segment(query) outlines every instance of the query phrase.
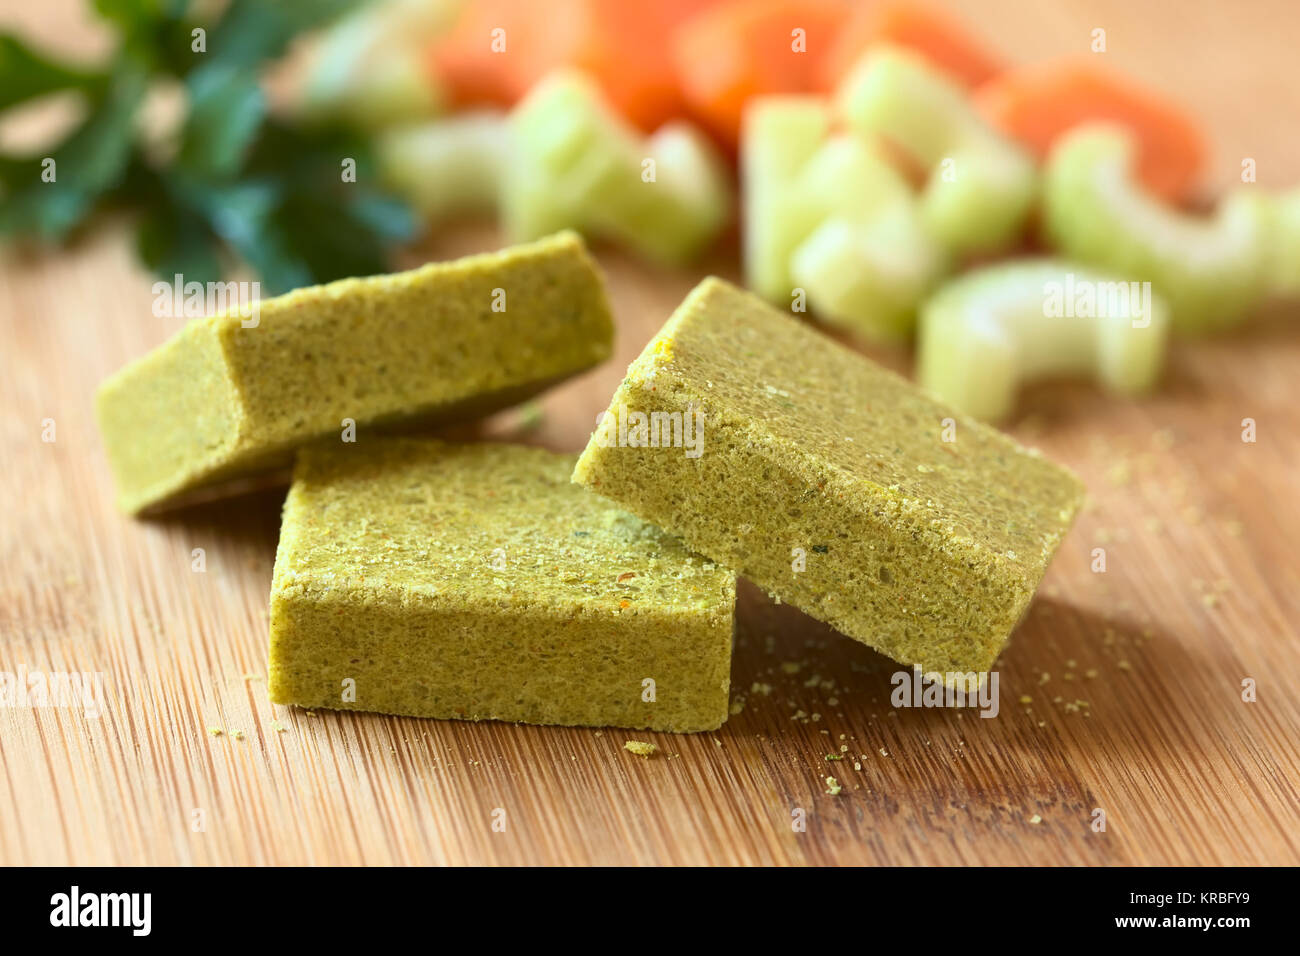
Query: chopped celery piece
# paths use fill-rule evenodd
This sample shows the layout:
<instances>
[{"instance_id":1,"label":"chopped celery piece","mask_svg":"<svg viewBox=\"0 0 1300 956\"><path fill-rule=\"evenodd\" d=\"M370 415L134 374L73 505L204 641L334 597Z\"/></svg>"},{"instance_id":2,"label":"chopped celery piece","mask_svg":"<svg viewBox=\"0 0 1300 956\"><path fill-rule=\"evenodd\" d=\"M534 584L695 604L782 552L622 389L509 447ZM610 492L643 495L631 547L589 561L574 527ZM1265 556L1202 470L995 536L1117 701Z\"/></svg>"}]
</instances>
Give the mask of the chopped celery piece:
<instances>
[{"instance_id":1,"label":"chopped celery piece","mask_svg":"<svg viewBox=\"0 0 1300 956\"><path fill-rule=\"evenodd\" d=\"M1068 133L1050 152L1045 176L1044 225L1048 238L1065 256L1122 275L1151 282L1168 303L1174 323L1180 331L1195 332L1233 325L1255 306L1267 290L1266 257L1268 221L1261 204L1244 188L1228 196L1209 218L1187 214L1169 206L1143 190L1135 176L1133 140L1121 127L1092 123Z\"/></svg>"},{"instance_id":2,"label":"chopped celery piece","mask_svg":"<svg viewBox=\"0 0 1300 956\"><path fill-rule=\"evenodd\" d=\"M542 80L517 106L511 116L512 145L503 194L505 225L512 242L527 241L563 228L584 228L588 213L595 203L608 200L610 191L639 183L634 135L605 108L594 85L578 74L561 72Z\"/></svg>"},{"instance_id":3,"label":"chopped celery piece","mask_svg":"<svg viewBox=\"0 0 1300 956\"><path fill-rule=\"evenodd\" d=\"M657 261L670 263L690 260L724 228L732 212L731 189L724 166L713 144L697 128L683 122L672 122L658 129L645 143L645 156L640 161L632 188L619 192L591 210L590 220L596 232L607 235ZM654 179L647 179L646 159L654 160Z\"/></svg>"},{"instance_id":4,"label":"chopped celery piece","mask_svg":"<svg viewBox=\"0 0 1300 956\"><path fill-rule=\"evenodd\" d=\"M1300 297L1300 187L1281 194L1268 193L1254 186L1241 191L1254 205L1264 224L1265 235L1264 248L1264 262L1265 282L1268 294L1283 297Z\"/></svg>"},{"instance_id":5,"label":"chopped celery piece","mask_svg":"<svg viewBox=\"0 0 1300 956\"><path fill-rule=\"evenodd\" d=\"M415 209L427 219L435 222L458 214L496 211L502 170L506 159L509 137L504 115L481 111L387 131L377 138L376 149L382 175L389 186L407 198Z\"/></svg>"},{"instance_id":6,"label":"chopped celery piece","mask_svg":"<svg viewBox=\"0 0 1300 956\"><path fill-rule=\"evenodd\" d=\"M753 101L745 113L740 151L742 194L745 203L742 222L744 267L747 285L761 296L775 302L789 302L794 283L790 273L790 259L795 248L815 227L826 211L810 207L793 186L799 174L828 136L830 129L830 112L818 97L766 97Z\"/></svg>"},{"instance_id":7,"label":"chopped celery piece","mask_svg":"<svg viewBox=\"0 0 1300 956\"><path fill-rule=\"evenodd\" d=\"M819 314L828 321L877 341L902 342L911 334L916 319L916 307L944 268L944 257L918 223L914 210L895 204L864 223L836 216L825 221L796 249L790 263L795 283L806 289Z\"/></svg>"},{"instance_id":8,"label":"chopped celery piece","mask_svg":"<svg viewBox=\"0 0 1300 956\"><path fill-rule=\"evenodd\" d=\"M647 140L612 112L593 83L579 73L560 71L545 78L519 103L511 117L512 146L501 193L506 229L513 241L526 241L567 227L615 239L646 257L675 263L691 257L721 230L730 212L730 191L721 157L706 139L684 124L669 124Z\"/></svg>"},{"instance_id":9,"label":"chopped celery piece","mask_svg":"<svg viewBox=\"0 0 1300 956\"><path fill-rule=\"evenodd\" d=\"M921 225L913 194L905 178L869 143L856 136L829 133L829 113L820 100L804 97L775 97L760 99L748 112L741 146L747 204L744 229L746 275L751 288L774 302L788 304L796 289L803 289L820 317L869 339L896 341L910 334L917 305L946 264L946 257Z\"/></svg>"},{"instance_id":10,"label":"chopped celery piece","mask_svg":"<svg viewBox=\"0 0 1300 956\"><path fill-rule=\"evenodd\" d=\"M923 305L918 323L918 382L941 399L978 418L996 422L1012 412L1020 385L1037 379L1065 376L1089 376L1108 390L1125 395L1139 394L1153 387L1162 367L1169 327L1169 310L1148 284L1106 275L1060 259L1038 258L1000 263L974 270L944 285Z\"/></svg>"},{"instance_id":11,"label":"chopped celery piece","mask_svg":"<svg viewBox=\"0 0 1300 956\"><path fill-rule=\"evenodd\" d=\"M873 48L847 75L837 94L837 106L849 127L863 136L879 136L902 148L926 170L927 178L920 197L921 219L933 235L954 255L997 252L1014 243L1019 237L1036 194L1037 176L1031 156L987 126L974 111L963 89L915 53L884 45Z\"/></svg>"},{"instance_id":12,"label":"chopped celery piece","mask_svg":"<svg viewBox=\"0 0 1300 956\"><path fill-rule=\"evenodd\" d=\"M1300 296L1300 188L1296 188L1276 198L1270 229L1269 262L1269 282L1272 293L1293 297Z\"/></svg>"},{"instance_id":13,"label":"chopped celery piece","mask_svg":"<svg viewBox=\"0 0 1300 956\"><path fill-rule=\"evenodd\" d=\"M426 43L450 24L457 12L456 5L446 0L384 0L363 6L342 19L325 33L310 59L302 92L302 109L306 117L320 121L338 117L370 131L428 118L441 111L443 97L423 60Z\"/></svg>"}]
</instances>

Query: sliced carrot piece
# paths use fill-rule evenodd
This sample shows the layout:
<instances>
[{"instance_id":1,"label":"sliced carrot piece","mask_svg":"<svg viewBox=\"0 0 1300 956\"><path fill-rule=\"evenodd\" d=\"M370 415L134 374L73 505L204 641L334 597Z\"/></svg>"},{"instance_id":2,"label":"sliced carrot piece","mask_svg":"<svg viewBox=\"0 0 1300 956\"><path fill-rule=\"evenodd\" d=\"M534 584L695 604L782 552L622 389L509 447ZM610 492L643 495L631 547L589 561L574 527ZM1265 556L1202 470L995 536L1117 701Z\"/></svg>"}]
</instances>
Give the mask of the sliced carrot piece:
<instances>
[{"instance_id":1,"label":"sliced carrot piece","mask_svg":"<svg viewBox=\"0 0 1300 956\"><path fill-rule=\"evenodd\" d=\"M966 86L973 87L983 84L1001 71L1002 62L991 53L950 13L913 0L903 0L879 5L868 3L853 16L822 63L819 77L821 89L833 90L864 52L876 43L887 43L913 50Z\"/></svg>"},{"instance_id":2,"label":"sliced carrot piece","mask_svg":"<svg viewBox=\"0 0 1300 956\"><path fill-rule=\"evenodd\" d=\"M827 53L846 20L849 8L838 0L735 0L706 9L680 26L673 45L676 73L688 106L727 144L734 147L738 143L744 105L752 96L813 91L820 61Z\"/></svg>"},{"instance_id":3,"label":"sliced carrot piece","mask_svg":"<svg viewBox=\"0 0 1300 956\"><path fill-rule=\"evenodd\" d=\"M562 0L544 4L515 0L480 0L466 5L451 30L435 40L430 49L431 66L453 105L511 105L555 63L573 55L579 50L586 27L582 17L582 3ZM540 46L538 38L546 38Z\"/></svg>"},{"instance_id":4,"label":"sliced carrot piece","mask_svg":"<svg viewBox=\"0 0 1300 956\"><path fill-rule=\"evenodd\" d=\"M669 38L680 22L717 2L713 0L663 0L652 5L632 4L622 0L481 0L467 5L452 30L433 44L430 53L433 71L455 105L512 105L546 74L560 67L577 67L592 76L611 105L634 124L648 131L685 112L673 67Z\"/></svg>"},{"instance_id":5,"label":"sliced carrot piece","mask_svg":"<svg viewBox=\"0 0 1300 956\"><path fill-rule=\"evenodd\" d=\"M645 131L653 131L668 120L682 116L686 110L674 69L670 39L680 24L703 10L716 5L717 0L656 0L655 4L631 3L626 0L587 0L593 30L585 47L568 65L580 68L596 79L609 103L628 120Z\"/></svg>"},{"instance_id":6,"label":"sliced carrot piece","mask_svg":"<svg viewBox=\"0 0 1300 956\"><path fill-rule=\"evenodd\" d=\"M1204 165L1207 151L1205 134L1191 114L1173 101L1089 60L1070 60L1009 69L982 87L975 94L976 107L991 124L1043 157L1061 134L1083 122L1106 121L1128 128L1137 141L1137 176L1152 192L1174 202L1188 198Z\"/></svg>"}]
</instances>

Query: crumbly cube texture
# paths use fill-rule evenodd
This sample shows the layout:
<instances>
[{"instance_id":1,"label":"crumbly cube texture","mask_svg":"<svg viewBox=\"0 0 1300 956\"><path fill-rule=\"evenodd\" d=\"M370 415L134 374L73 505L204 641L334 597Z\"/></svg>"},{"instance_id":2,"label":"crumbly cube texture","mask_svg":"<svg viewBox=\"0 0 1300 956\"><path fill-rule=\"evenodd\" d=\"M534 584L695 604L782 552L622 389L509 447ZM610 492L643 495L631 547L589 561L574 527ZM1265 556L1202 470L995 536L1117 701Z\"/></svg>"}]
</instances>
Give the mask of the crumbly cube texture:
<instances>
[{"instance_id":1,"label":"crumbly cube texture","mask_svg":"<svg viewBox=\"0 0 1300 956\"><path fill-rule=\"evenodd\" d=\"M1072 475L999 433L940 404L906 381L722 280L710 277L697 287L631 367L573 474L575 480L684 539L690 547L743 574L774 595L902 663L943 674L988 671L1008 640L1081 503L1082 486ZM637 426L632 412L690 415L699 410L703 441L695 458L679 447L633 446L645 433L631 427L625 440L606 426L620 416ZM956 441L943 441L945 418L952 420Z\"/></svg>"},{"instance_id":2,"label":"crumbly cube texture","mask_svg":"<svg viewBox=\"0 0 1300 956\"><path fill-rule=\"evenodd\" d=\"M327 435L339 435L349 418L359 429L413 427L481 416L518 401L610 357L614 329L602 279L578 235L565 232L534 243L391 275L346 280L298 290L260 303L255 327L247 327L237 310L191 322L167 343L111 376L100 388L96 409L123 510L135 513L191 490L291 463L293 448Z\"/></svg>"},{"instance_id":3,"label":"crumbly cube texture","mask_svg":"<svg viewBox=\"0 0 1300 956\"><path fill-rule=\"evenodd\" d=\"M429 440L390 437L362 445L315 445L300 452L285 509L271 592L269 696L276 703L444 718L482 719L691 732L717 728L726 719L735 599L735 574L689 552L679 540L570 482L575 457L507 444L451 445ZM345 679L355 680L355 700L344 699Z\"/></svg>"}]
</instances>

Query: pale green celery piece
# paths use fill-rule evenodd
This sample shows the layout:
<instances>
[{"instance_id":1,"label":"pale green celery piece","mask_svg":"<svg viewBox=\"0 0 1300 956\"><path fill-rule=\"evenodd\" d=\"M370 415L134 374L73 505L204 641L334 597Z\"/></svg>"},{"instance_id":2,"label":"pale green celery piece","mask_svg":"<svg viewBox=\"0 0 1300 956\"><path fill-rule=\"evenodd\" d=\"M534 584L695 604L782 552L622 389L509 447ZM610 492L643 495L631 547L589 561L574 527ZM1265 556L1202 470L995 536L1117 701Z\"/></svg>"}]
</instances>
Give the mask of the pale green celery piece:
<instances>
[{"instance_id":1,"label":"pale green celery piece","mask_svg":"<svg viewBox=\"0 0 1300 956\"><path fill-rule=\"evenodd\" d=\"M547 234L558 228L574 228L592 235L609 236L648 258L677 263L693 255L722 229L730 210L730 192L721 156L704 137L685 124L669 124L647 141L608 107L595 84L578 72L559 71L542 80L516 108L510 119L512 138L502 195L506 231L516 241ZM647 175L647 159L655 162L653 179Z\"/></svg>"},{"instance_id":2,"label":"pale green celery piece","mask_svg":"<svg viewBox=\"0 0 1300 956\"><path fill-rule=\"evenodd\" d=\"M869 144L856 136L838 134L826 139L803 167L794 181L794 191L824 215L833 214L855 219L873 216L883 209L905 203L913 197L905 177Z\"/></svg>"},{"instance_id":3,"label":"pale green celery piece","mask_svg":"<svg viewBox=\"0 0 1300 956\"><path fill-rule=\"evenodd\" d=\"M790 264L796 284L806 289L818 312L827 320L876 341L904 342L913 329L917 306L946 266L945 258L921 227L912 209L896 204L866 223L837 217L826 220L795 252Z\"/></svg>"},{"instance_id":4,"label":"pale green celery piece","mask_svg":"<svg viewBox=\"0 0 1300 956\"><path fill-rule=\"evenodd\" d=\"M497 209L503 168L508 154L509 134L503 114L483 110L385 131L376 139L376 152L384 182L405 197L420 214L430 221L437 222L460 214L493 212Z\"/></svg>"},{"instance_id":5,"label":"pale green celery piece","mask_svg":"<svg viewBox=\"0 0 1300 956\"><path fill-rule=\"evenodd\" d=\"M449 26L456 12L453 4L444 0L383 0L354 11L325 32L310 58L301 97L301 110L305 117L317 121L341 118L371 132L425 119L442 112L443 95L424 63L425 47L430 39Z\"/></svg>"},{"instance_id":6,"label":"pale green celery piece","mask_svg":"<svg viewBox=\"0 0 1300 956\"><path fill-rule=\"evenodd\" d=\"M1020 386L1033 380L1061 376L1089 376L1110 391L1133 396L1153 388L1162 367L1169 330L1169 309L1148 285L1093 270L1060 259L1038 258L1007 262L976 269L944 285L921 309L918 333L918 382L937 397L976 417L994 422L1012 413Z\"/></svg>"},{"instance_id":7,"label":"pale green celery piece","mask_svg":"<svg viewBox=\"0 0 1300 956\"><path fill-rule=\"evenodd\" d=\"M789 301L794 283L790 273L790 260L794 250L815 227L824 212L812 208L791 186L830 133L831 113L820 98L808 96L778 96L752 100L745 113L740 154L742 193L744 199L743 244L744 271L747 285L763 297L775 302Z\"/></svg>"},{"instance_id":8,"label":"pale green celery piece","mask_svg":"<svg viewBox=\"0 0 1300 956\"><path fill-rule=\"evenodd\" d=\"M620 180L636 183L637 159L632 138L600 104L599 95L590 82L576 73L560 72L543 79L516 107L510 118L512 140L502 200L506 231L513 241L522 241L563 228L583 228L588 211L597 199L606 200L611 189L617 192Z\"/></svg>"},{"instance_id":9,"label":"pale green celery piece","mask_svg":"<svg viewBox=\"0 0 1300 956\"><path fill-rule=\"evenodd\" d=\"M745 222L747 273L757 292L776 302L786 303L799 287L822 318L871 339L895 341L910 333L916 306L946 263L941 251L923 230L908 182L872 145L852 135L828 135L828 114L820 100L784 97L761 100L749 113L741 162L746 165L748 215Z\"/></svg>"},{"instance_id":10,"label":"pale green celery piece","mask_svg":"<svg viewBox=\"0 0 1300 956\"><path fill-rule=\"evenodd\" d=\"M732 212L732 190L721 155L703 133L688 123L672 122L659 129L645 141L644 156L639 160L631 187L611 195L609 202L595 204L588 218L597 233L611 236L652 259L672 264L690 260L724 228ZM646 160L654 160L654 178L647 180Z\"/></svg>"},{"instance_id":11,"label":"pale green celery piece","mask_svg":"<svg viewBox=\"0 0 1300 956\"><path fill-rule=\"evenodd\" d=\"M987 126L973 109L963 89L914 53L886 45L874 47L848 74L837 93L837 108L850 128L864 136L880 136L902 148L928 171L920 199L922 220L934 236L956 255L997 252L1018 240L1037 192L1037 173L1031 156Z\"/></svg>"},{"instance_id":12,"label":"pale green celery piece","mask_svg":"<svg viewBox=\"0 0 1300 956\"><path fill-rule=\"evenodd\" d=\"M1129 134L1120 127L1091 123L1064 136L1049 156L1045 176L1044 227L1049 240L1067 257L1123 276L1151 282L1167 302L1178 331L1197 332L1234 325L1258 303L1267 290L1266 257L1268 218L1245 186L1227 197L1209 218L1187 214L1166 205L1143 190L1134 174L1135 147Z\"/></svg>"},{"instance_id":13,"label":"pale green celery piece","mask_svg":"<svg viewBox=\"0 0 1300 956\"><path fill-rule=\"evenodd\" d=\"M1270 295L1285 297L1300 296L1300 187L1281 194L1273 194L1253 186L1241 191L1242 195L1248 196L1263 221L1266 235L1264 254L1265 282Z\"/></svg>"},{"instance_id":14,"label":"pale green celery piece","mask_svg":"<svg viewBox=\"0 0 1300 956\"><path fill-rule=\"evenodd\" d=\"M1274 293L1293 297L1300 295L1300 188L1295 188L1278 197L1275 208L1275 218L1273 223L1270 262L1270 283Z\"/></svg>"}]
</instances>

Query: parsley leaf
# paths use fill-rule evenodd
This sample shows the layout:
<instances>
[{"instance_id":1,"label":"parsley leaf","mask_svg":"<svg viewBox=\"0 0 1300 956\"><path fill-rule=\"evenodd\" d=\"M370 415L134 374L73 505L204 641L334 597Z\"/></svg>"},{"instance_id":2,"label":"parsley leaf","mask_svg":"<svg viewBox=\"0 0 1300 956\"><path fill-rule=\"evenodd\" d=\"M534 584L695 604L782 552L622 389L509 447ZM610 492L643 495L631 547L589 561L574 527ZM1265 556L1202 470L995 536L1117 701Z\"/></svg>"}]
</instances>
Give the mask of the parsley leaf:
<instances>
[{"instance_id":1,"label":"parsley leaf","mask_svg":"<svg viewBox=\"0 0 1300 956\"><path fill-rule=\"evenodd\" d=\"M218 20L205 24L189 20L190 0L96 0L95 9L119 30L119 49L107 65L92 69L68 67L31 50L15 38L0 33L0 110L52 92L76 87L91 99L88 118L47 156L0 156L0 189L4 191L0 236L62 242L95 211L112 203L138 213L136 249L144 264L170 281L178 272L188 281L215 281L233 257L254 268L271 294L337 278L385 271L391 247L416 235L419 223L405 204L369 185L377 179L367 144L337 130L297 128L272 116L257 74L267 60L282 55L298 32L323 25L356 5L356 0L231 0ZM138 113L152 84L181 79L187 94L187 110L170 157L148 156L136 139ZM344 182L345 163L358 174Z\"/></svg>"}]
</instances>

